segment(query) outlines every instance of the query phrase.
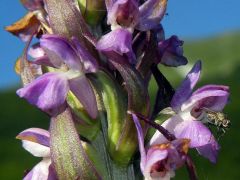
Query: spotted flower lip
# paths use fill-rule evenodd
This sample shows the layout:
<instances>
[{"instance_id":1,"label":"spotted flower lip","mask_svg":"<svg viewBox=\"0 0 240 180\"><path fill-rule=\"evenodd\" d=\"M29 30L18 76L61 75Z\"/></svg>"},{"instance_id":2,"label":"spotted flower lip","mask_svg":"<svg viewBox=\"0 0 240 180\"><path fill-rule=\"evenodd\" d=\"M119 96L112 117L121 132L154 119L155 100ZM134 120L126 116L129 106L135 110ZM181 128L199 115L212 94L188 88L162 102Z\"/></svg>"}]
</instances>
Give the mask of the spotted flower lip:
<instances>
[{"instance_id":1,"label":"spotted flower lip","mask_svg":"<svg viewBox=\"0 0 240 180\"><path fill-rule=\"evenodd\" d=\"M49 178L50 177L57 180L54 170L50 168L51 164L50 153L49 143L49 139L50 135L49 132L43 129L37 128L29 128L20 133L16 138L22 140L22 144L24 149L25 149L35 156L38 157L42 157L43 159L36 165L34 167L23 179L26 180L31 180L35 179L48 180Z\"/></svg>"},{"instance_id":2,"label":"spotted flower lip","mask_svg":"<svg viewBox=\"0 0 240 180\"><path fill-rule=\"evenodd\" d=\"M210 130L203 124L202 119L204 115L204 109L206 108L215 111L221 111L228 102L229 93L229 89L227 86L217 85L208 85L201 88L192 93L192 91L196 84L200 76L201 68L201 61L198 61L187 75L173 97L171 103L172 108L176 114L162 124L162 126L172 133L178 138L187 138L191 140L190 145L191 148L195 148L198 150L199 154L207 158L212 162L215 163L217 159L218 149L219 151L220 147L214 137ZM150 142L150 145L158 144L160 142L164 141L165 138L158 132L156 132Z\"/></svg>"},{"instance_id":3,"label":"spotted flower lip","mask_svg":"<svg viewBox=\"0 0 240 180\"><path fill-rule=\"evenodd\" d=\"M40 41L41 46L45 52L48 58L38 59L38 64L46 65L46 61L50 62L47 64L52 64L54 67L59 68L64 64L69 68L66 72L61 71L55 72L49 72L39 77L32 82L28 84L24 87L18 90L17 93L20 97L23 97L28 100L31 104L35 105L44 111L54 116L61 112L64 109L66 96L69 90L73 92L83 105L91 117L95 119L97 116L97 110L96 99L92 88L85 74L89 72L95 72L97 69L97 63L93 57L74 39L70 41L62 37L55 35L44 35Z\"/></svg>"},{"instance_id":4,"label":"spotted flower lip","mask_svg":"<svg viewBox=\"0 0 240 180\"><path fill-rule=\"evenodd\" d=\"M185 161L186 155L188 151L188 147L189 141L188 139L178 139L171 142L165 141L162 142L158 144L151 146L146 150L144 146L144 137L141 125L140 124L138 118L135 114L131 113L137 130L138 136L140 155L141 153L141 158L140 167L142 172L146 179L150 180L155 179L169 179L175 175L174 171L183 165Z\"/></svg>"}]
</instances>

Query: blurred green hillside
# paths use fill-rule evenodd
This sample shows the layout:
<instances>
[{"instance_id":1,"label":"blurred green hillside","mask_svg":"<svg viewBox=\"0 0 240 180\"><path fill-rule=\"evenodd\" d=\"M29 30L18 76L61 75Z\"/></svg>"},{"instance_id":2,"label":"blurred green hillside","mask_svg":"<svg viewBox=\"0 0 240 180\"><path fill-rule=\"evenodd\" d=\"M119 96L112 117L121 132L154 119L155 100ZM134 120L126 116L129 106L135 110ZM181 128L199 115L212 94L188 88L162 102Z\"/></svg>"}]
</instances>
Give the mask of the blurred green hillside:
<instances>
[{"instance_id":1,"label":"blurred green hillside","mask_svg":"<svg viewBox=\"0 0 240 180\"><path fill-rule=\"evenodd\" d=\"M194 155L196 165L199 176L199 179L209 180L224 179L233 180L240 179L240 133L239 129L240 125L240 120L238 120L238 116L240 84L240 33L231 33L211 38L199 40L185 40L184 51L189 60L189 65L178 68L172 68L160 67L162 71L174 86L177 87L184 76L192 66L197 59L203 60L203 72L198 86L205 84L224 84L230 86L231 94L231 100L225 111L232 123L231 129L226 133L224 137L220 138L220 143L222 147L219 156L219 162L215 165L210 164L207 160L197 155ZM15 137L18 133L27 128L34 127L39 127L47 129L49 121L47 116L43 114L38 110L16 96L14 88L13 89L0 92L0 115L1 119L0 134L1 147L0 150L1 154L0 167L0 179L12 180L19 179L23 176L24 170L32 168L40 159L34 157L26 151L22 149L21 144ZM178 172L175 179L187 179L186 171L184 168ZM152 96L156 91L156 84L152 81L150 91Z\"/></svg>"}]
</instances>

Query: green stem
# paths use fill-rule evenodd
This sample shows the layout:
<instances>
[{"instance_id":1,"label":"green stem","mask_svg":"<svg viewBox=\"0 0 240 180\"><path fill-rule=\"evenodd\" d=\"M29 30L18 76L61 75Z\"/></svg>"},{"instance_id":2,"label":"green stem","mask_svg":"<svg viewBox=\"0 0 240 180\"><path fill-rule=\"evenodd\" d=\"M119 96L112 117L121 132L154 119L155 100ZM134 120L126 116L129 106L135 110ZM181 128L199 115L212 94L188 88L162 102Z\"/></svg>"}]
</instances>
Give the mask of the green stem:
<instances>
[{"instance_id":1,"label":"green stem","mask_svg":"<svg viewBox=\"0 0 240 180\"><path fill-rule=\"evenodd\" d=\"M135 180L135 176L134 171L133 164L128 165L130 166L125 167L121 167L116 165L111 159L109 153L107 149L108 145L107 144L108 136L108 132L106 116L105 116L103 104L99 96L97 96L98 107L99 111L99 118L101 121L101 130L96 138L92 143L94 147L98 150L98 152L102 158L106 166L107 170L107 179L112 180Z\"/></svg>"}]
</instances>

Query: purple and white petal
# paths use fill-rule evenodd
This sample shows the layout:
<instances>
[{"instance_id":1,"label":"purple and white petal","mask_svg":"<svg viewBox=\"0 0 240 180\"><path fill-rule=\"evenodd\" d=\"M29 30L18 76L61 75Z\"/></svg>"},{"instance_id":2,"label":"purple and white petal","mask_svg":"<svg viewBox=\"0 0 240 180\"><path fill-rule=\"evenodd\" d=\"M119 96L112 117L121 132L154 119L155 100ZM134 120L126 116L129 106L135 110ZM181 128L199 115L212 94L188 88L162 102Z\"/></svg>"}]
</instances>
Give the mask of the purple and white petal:
<instances>
[{"instance_id":1,"label":"purple and white petal","mask_svg":"<svg viewBox=\"0 0 240 180\"><path fill-rule=\"evenodd\" d=\"M164 16L166 11L167 4L167 0L148 0L139 7L140 14L140 18L139 23L136 28L142 31L146 31L152 29L158 25L160 24L160 22Z\"/></svg>"},{"instance_id":2,"label":"purple and white petal","mask_svg":"<svg viewBox=\"0 0 240 180\"><path fill-rule=\"evenodd\" d=\"M80 71L84 70L83 69L80 59L77 54L74 48L67 39L57 35L43 35L41 39L40 40L40 44L42 48L43 48L50 59L54 65L57 63L56 66L57 67L59 66L59 62L61 61L67 64L69 68Z\"/></svg>"},{"instance_id":3,"label":"purple and white petal","mask_svg":"<svg viewBox=\"0 0 240 180\"><path fill-rule=\"evenodd\" d=\"M144 146L144 137L142 128L138 118L135 114L132 114L133 120L135 124L137 131L138 136L139 148L140 153L141 157L140 167L142 172L144 172L144 170L146 162L146 152Z\"/></svg>"},{"instance_id":4,"label":"purple and white petal","mask_svg":"<svg viewBox=\"0 0 240 180\"><path fill-rule=\"evenodd\" d=\"M69 83L70 89L73 93L79 100L81 102L85 109L93 119L97 119L96 118L98 114L98 110L97 107L96 98L92 88L89 81L88 80L85 75L82 75L82 76L75 78L69 80Z\"/></svg>"},{"instance_id":5,"label":"purple and white petal","mask_svg":"<svg viewBox=\"0 0 240 180\"><path fill-rule=\"evenodd\" d=\"M135 56L132 47L132 35L128 30L121 28L110 32L107 34L101 37L101 38L97 43L96 48L100 51L107 53L115 52L121 55L125 54L128 56L130 64L135 62Z\"/></svg>"},{"instance_id":6,"label":"purple and white petal","mask_svg":"<svg viewBox=\"0 0 240 180\"><path fill-rule=\"evenodd\" d=\"M24 180L48 180L49 171L49 167L51 163L51 159L50 158L46 158L44 159L35 166L23 179Z\"/></svg>"},{"instance_id":7,"label":"purple and white petal","mask_svg":"<svg viewBox=\"0 0 240 180\"><path fill-rule=\"evenodd\" d=\"M50 135L48 131L43 129L37 128L30 128L28 129L27 129L18 134L16 138L22 140L30 141L36 143L37 143L44 146L49 147L49 139Z\"/></svg>"},{"instance_id":8,"label":"purple and white petal","mask_svg":"<svg viewBox=\"0 0 240 180\"><path fill-rule=\"evenodd\" d=\"M29 103L35 105L42 110L46 112L49 112L55 109L57 110L53 112L56 112L59 107L64 104L69 88L68 81L67 77L62 73L57 72L53 72L51 73L47 73L41 76L21 89L17 90L17 94L21 97L26 99Z\"/></svg>"},{"instance_id":9,"label":"purple and white petal","mask_svg":"<svg viewBox=\"0 0 240 180\"><path fill-rule=\"evenodd\" d=\"M189 99L189 100L186 101L181 108L182 110L187 109L191 107L194 107L194 110L198 111L202 109L202 108L206 108L210 109L214 111L222 111L224 107L228 102L229 98L229 87L220 85L206 85L208 86L204 86L195 91Z\"/></svg>"},{"instance_id":10,"label":"purple and white petal","mask_svg":"<svg viewBox=\"0 0 240 180\"><path fill-rule=\"evenodd\" d=\"M195 65L193 66L192 70L188 73L186 77L181 84L179 88L178 87L171 101L171 106L175 111L179 110L181 105L191 96L193 88L194 88L200 76L201 70L201 61L197 61Z\"/></svg>"},{"instance_id":11,"label":"purple and white petal","mask_svg":"<svg viewBox=\"0 0 240 180\"><path fill-rule=\"evenodd\" d=\"M43 129L37 128L29 128L20 133L19 134L16 138L22 140L22 144L24 149L25 149L35 156L38 157L50 157L50 153L49 142L50 135L49 132Z\"/></svg>"},{"instance_id":12,"label":"purple and white petal","mask_svg":"<svg viewBox=\"0 0 240 180\"><path fill-rule=\"evenodd\" d=\"M86 71L86 72L90 73L91 72L96 72L98 69L98 64L96 60L90 53L87 48L80 43L76 38L72 38L72 41L76 49L77 54L78 52L78 56L79 56L82 63L83 64Z\"/></svg>"}]
</instances>

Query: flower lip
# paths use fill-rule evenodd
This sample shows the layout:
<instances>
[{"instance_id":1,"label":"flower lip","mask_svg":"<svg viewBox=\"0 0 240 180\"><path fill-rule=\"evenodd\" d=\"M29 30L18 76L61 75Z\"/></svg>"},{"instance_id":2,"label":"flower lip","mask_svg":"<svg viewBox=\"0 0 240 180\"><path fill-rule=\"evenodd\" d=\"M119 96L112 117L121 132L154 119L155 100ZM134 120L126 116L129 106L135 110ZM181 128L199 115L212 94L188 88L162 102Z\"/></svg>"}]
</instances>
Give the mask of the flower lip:
<instances>
[{"instance_id":1,"label":"flower lip","mask_svg":"<svg viewBox=\"0 0 240 180\"><path fill-rule=\"evenodd\" d=\"M144 145L144 138L142 129L137 116L133 113L129 112L132 116L137 130L139 143L139 148L141 156L141 160L140 164L141 170L144 175L146 179L159 178L165 178L174 172L175 169L183 165L185 161L185 155L187 154L190 140L188 139L178 139L174 140L171 142L166 141L149 147L147 151L145 150Z\"/></svg>"},{"instance_id":2,"label":"flower lip","mask_svg":"<svg viewBox=\"0 0 240 180\"><path fill-rule=\"evenodd\" d=\"M118 0L117 2L116 0L108 10L108 24L111 24L111 28L114 29L117 27L134 28L134 27L138 22L139 13L138 4L135 0Z\"/></svg>"}]
</instances>

